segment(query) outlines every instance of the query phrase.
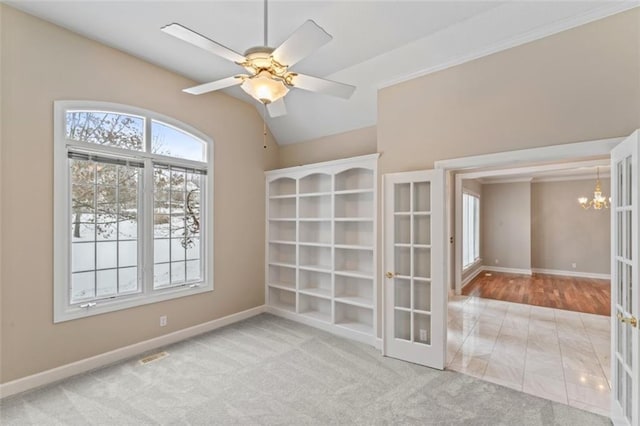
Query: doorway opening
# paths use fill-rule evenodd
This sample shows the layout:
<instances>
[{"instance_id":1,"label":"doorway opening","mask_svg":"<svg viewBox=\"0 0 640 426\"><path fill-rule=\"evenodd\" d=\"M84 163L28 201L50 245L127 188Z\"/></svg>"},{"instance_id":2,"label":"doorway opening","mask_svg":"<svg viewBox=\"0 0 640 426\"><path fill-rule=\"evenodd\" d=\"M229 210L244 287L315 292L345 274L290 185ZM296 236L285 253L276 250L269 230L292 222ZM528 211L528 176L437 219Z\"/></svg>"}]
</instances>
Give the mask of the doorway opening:
<instances>
[{"instance_id":1,"label":"doorway opening","mask_svg":"<svg viewBox=\"0 0 640 426\"><path fill-rule=\"evenodd\" d=\"M609 150L622 139L568 145L562 153L555 147L447 161L436 165L448 171L448 205L449 231L454 237L448 254L450 293L448 306L446 367L451 369L524 392L604 415L609 416L611 380L610 373L611 328L610 311L610 211L583 211L576 199L593 191L597 168L605 181L609 165ZM584 259L571 259L578 251L567 248L572 244L597 250L582 250ZM591 214L587 221L599 218L600 225L585 226L584 214ZM570 205L573 210L565 212L564 224L558 222L560 212ZM569 240L573 234L568 231L577 231L581 241ZM608 181L602 185L608 196Z\"/></svg>"}]
</instances>

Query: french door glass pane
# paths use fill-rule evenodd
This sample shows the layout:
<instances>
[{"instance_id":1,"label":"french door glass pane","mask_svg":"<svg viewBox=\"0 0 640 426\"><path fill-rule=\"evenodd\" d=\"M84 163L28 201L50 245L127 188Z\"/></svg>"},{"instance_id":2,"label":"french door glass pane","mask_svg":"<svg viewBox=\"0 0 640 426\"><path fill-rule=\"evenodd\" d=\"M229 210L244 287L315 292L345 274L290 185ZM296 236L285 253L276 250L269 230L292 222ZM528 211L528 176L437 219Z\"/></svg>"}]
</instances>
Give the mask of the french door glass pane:
<instances>
[{"instance_id":1,"label":"french door glass pane","mask_svg":"<svg viewBox=\"0 0 640 426\"><path fill-rule=\"evenodd\" d=\"M410 212L410 198L411 194L410 189L410 183L404 183L400 184L395 184L394 197L394 212Z\"/></svg>"},{"instance_id":2,"label":"french door glass pane","mask_svg":"<svg viewBox=\"0 0 640 426\"><path fill-rule=\"evenodd\" d=\"M411 306L411 282L409 279L395 278L395 293L394 297L395 303L395 307L407 308L408 310Z\"/></svg>"},{"instance_id":3,"label":"french door glass pane","mask_svg":"<svg viewBox=\"0 0 640 426\"><path fill-rule=\"evenodd\" d=\"M398 339L409 340L411 339L411 319L410 312L405 311L396 309L395 311L394 326L394 337Z\"/></svg>"},{"instance_id":4,"label":"french door glass pane","mask_svg":"<svg viewBox=\"0 0 640 426\"><path fill-rule=\"evenodd\" d=\"M430 212L431 206L430 182L414 182L413 185L414 189L413 194L413 212Z\"/></svg>"}]
</instances>

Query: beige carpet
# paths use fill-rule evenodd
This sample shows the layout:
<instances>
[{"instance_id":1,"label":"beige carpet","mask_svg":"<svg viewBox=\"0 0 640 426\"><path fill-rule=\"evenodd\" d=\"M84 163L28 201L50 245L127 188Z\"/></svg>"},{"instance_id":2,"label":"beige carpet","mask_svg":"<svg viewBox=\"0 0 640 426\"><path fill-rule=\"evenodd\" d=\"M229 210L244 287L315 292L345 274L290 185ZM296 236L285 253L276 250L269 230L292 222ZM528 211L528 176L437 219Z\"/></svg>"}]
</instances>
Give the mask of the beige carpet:
<instances>
[{"instance_id":1,"label":"beige carpet","mask_svg":"<svg viewBox=\"0 0 640 426\"><path fill-rule=\"evenodd\" d=\"M442 372L384 357L372 347L340 338L313 328L265 314L166 348L170 356L146 365L139 365L137 359L124 362L41 389L4 400L0 405L0 424L5 425L141 425L149 424L238 425L267 424L368 424L571 425L609 425L608 419L560 404L555 403L449 371Z\"/></svg>"}]
</instances>

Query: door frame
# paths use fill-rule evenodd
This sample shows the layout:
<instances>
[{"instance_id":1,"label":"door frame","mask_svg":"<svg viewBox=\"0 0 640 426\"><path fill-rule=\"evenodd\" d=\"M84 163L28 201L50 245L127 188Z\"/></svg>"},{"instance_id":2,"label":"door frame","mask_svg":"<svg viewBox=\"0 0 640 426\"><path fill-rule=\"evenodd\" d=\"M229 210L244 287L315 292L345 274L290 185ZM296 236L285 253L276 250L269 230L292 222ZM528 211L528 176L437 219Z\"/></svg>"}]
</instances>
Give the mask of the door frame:
<instances>
[{"instance_id":1,"label":"door frame","mask_svg":"<svg viewBox=\"0 0 640 426\"><path fill-rule=\"evenodd\" d=\"M444 243L448 247L445 251L445 261L444 282L448 285L447 290L452 292L460 287L461 277L456 277L459 273L455 264L456 260L460 261L460 256L454 255L453 250L461 245L457 240L455 246L450 246L457 237L461 237L461 232L455 228L457 221L450 216L455 207L457 181L463 179L459 176L466 173L468 178L472 169L508 166L512 168L522 168L533 163L539 163L565 161L573 161L577 158L587 159L591 157L609 156L612 149L629 136L628 136L556 145L473 156L436 161L433 168L444 170L446 178L445 187L446 200L443 206L444 228L454 235L445 235Z\"/></svg>"},{"instance_id":2,"label":"door frame","mask_svg":"<svg viewBox=\"0 0 640 426\"><path fill-rule=\"evenodd\" d=\"M454 230L457 220L451 217L451 213L455 205L455 201L458 195L456 189L460 189L460 198L461 194L462 173L470 176L471 169L510 166L510 168L523 168L534 163L570 162L580 158L587 160L592 157L610 157L611 150L621 142L628 138L628 136L604 139L512 151L437 161L434 168L444 170L446 178L445 190L446 194L446 200L442 208L445 229L461 237L461 232ZM450 293L461 285L461 268L456 270L451 274L452 269L456 260L461 263L460 256L454 255L454 250L450 247L445 252L445 282ZM454 242L454 236L445 235L443 243ZM461 244L456 241L455 252ZM447 349L445 340L445 356Z\"/></svg>"},{"instance_id":3,"label":"door frame","mask_svg":"<svg viewBox=\"0 0 640 426\"><path fill-rule=\"evenodd\" d=\"M609 165L609 160L607 156L606 161L602 159L596 160L581 160L566 162L531 166L527 165L504 169L474 172L474 171L458 173L455 174L455 191L452 203L455 212L454 223L452 230L455 242L453 250L455 254L452 260L454 270L452 277L455 285L453 289L456 295L460 295L463 287L462 246L462 208L463 180L470 179L480 179L486 177L493 177L506 176L519 173L550 171L566 169L572 167L591 167ZM531 178L509 180L509 182L531 182ZM587 179L594 179L591 175ZM527 273L532 273L530 268ZM520 273L525 273L524 269ZM605 280L609 277L603 277Z\"/></svg>"}]
</instances>

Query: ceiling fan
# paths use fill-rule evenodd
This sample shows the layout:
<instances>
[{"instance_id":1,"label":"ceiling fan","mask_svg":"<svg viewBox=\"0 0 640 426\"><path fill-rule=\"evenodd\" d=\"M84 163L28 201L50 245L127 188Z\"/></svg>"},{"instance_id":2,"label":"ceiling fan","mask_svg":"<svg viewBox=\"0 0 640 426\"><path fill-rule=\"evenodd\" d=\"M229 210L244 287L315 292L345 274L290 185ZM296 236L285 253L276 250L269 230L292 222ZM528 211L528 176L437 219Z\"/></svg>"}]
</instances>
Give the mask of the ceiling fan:
<instances>
[{"instance_id":1,"label":"ceiling fan","mask_svg":"<svg viewBox=\"0 0 640 426\"><path fill-rule=\"evenodd\" d=\"M163 32L242 66L248 73L233 76L185 89L184 92L197 95L237 85L255 99L265 105L271 117L286 115L284 97L291 87L348 99L355 90L354 86L290 71L288 69L333 38L312 20L308 20L294 32L277 48L268 47L267 39L268 29L268 11L267 0L264 0L264 45L247 49L242 55L178 23L173 23L161 28Z\"/></svg>"}]
</instances>

